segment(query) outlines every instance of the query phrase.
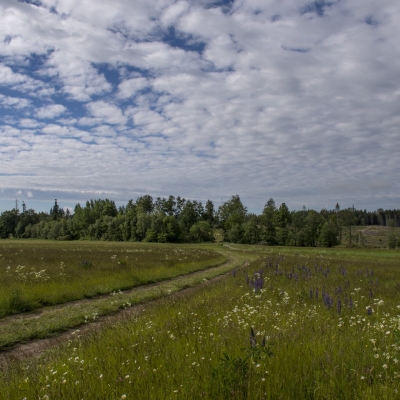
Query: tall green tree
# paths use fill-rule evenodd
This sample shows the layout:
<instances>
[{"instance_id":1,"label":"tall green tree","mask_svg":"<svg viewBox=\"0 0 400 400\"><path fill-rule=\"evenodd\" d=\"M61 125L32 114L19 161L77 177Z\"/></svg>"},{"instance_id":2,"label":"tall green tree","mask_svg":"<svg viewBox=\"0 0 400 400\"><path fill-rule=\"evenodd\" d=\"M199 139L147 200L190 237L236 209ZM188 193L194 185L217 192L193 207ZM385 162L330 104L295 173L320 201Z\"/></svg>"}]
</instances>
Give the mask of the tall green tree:
<instances>
[{"instance_id":1,"label":"tall green tree","mask_svg":"<svg viewBox=\"0 0 400 400\"><path fill-rule=\"evenodd\" d=\"M304 242L306 246L316 247L318 243L318 239L320 235L321 229L325 222L325 220L320 214L313 210L309 210L307 216L305 220L304 237Z\"/></svg>"},{"instance_id":2,"label":"tall green tree","mask_svg":"<svg viewBox=\"0 0 400 400\"><path fill-rule=\"evenodd\" d=\"M153 209L154 209L154 205L152 196L148 195L146 195L139 197L136 201L136 205L139 211L148 214L152 213Z\"/></svg>"},{"instance_id":3,"label":"tall green tree","mask_svg":"<svg viewBox=\"0 0 400 400\"><path fill-rule=\"evenodd\" d=\"M318 242L319 246L324 247L332 247L338 245L338 237L337 232L336 225L331 223L327 221L323 225L320 231L320 236L319 234Z\"/></svg>"},{"instance_id":4,"label":"tall green tree","mask_svg":"<svg viewBox=\"0 0 400 400\"><path fill-rule=\"evenodd\" d=\"M276 233L276 207L275 202L271 197L265 205L263 211L261 218L262 226L262 240L269 245L273 245L277 244Z\"/></svg>"},{"instance_id":5,"label":"tall green tree","mask_svg":"<svg viewBox=\"0 0 400 400\"><path fill-rule=\"evenodd\" d=\"M215 221L215 210L213 202L211 200L207 200L205 207L204 213L202 218L210 224L213 225Z\"/></svg>"},{"instance_id":6,"label":"tall green tree","mask_svg":"<svg viewBox=\"0 0 400 400\"><path fill-rule=\"evenodd\" d=\"M57 202L57 199L55 199L55 201L54 205L50 210L50 215L53 220L57 220L61 218L62 217L64 213L63 211L59 206Z\"/></svg>"},{"instance_id":7,"label":"tall green tree","mask_svg":"<svg viewBox=\"0 0 400 400\"><path fill-rule=\"evenodd\" d=\"M17 226L19 217L19 213L18 209L14 209L10 211L5 211L1 214L0 219L0 238L4 239L15 235L15 231Z\"/></svg>"},{"instance_id":8,"label":"tall green tree","mask_svg":"<svg viewBox=\"0 0 400 400\"><path fill-rule=\"evenodd\" d=\"M245 221L247 209L243 204L239 196L240 195L233 195L231 199L225 202L220 206L218 210L218 214L219 222L222 228L227 232L235 225L242 225ZM235 229L237 230L237 226Z\"/></svg>"}]
</instances>

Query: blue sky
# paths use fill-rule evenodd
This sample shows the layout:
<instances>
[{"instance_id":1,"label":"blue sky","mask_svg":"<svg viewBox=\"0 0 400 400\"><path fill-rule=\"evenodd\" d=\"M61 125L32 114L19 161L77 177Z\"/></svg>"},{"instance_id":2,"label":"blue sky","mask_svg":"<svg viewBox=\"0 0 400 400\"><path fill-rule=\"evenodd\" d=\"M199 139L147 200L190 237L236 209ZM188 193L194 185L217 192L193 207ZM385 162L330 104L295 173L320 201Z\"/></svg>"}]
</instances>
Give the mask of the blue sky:
<instances>
[{"instance_id":1,"label":"blue sky","mask_svg":"<svg viewBox=\"0 0 400 400\"><path fill-rule=\"evenodd\" d=\"M195 1L173 0L48 0L26 1L2 0L0 9L0 211L14 207L15 199L36 210L49 210L56 197L61 206L70 207L92 198L110 198L121 204L142 195L165 196L172 195L204 201L210 198L218 205L237 193L251 211L259 212L271 196L277 203L286 202L290 209L334 207L337 201L343 207L354 206L362 209L400 208L400 162L400 100L400 4L394 0L338 0L334 1L276 0Z\"/></svg>"}]
</instances>

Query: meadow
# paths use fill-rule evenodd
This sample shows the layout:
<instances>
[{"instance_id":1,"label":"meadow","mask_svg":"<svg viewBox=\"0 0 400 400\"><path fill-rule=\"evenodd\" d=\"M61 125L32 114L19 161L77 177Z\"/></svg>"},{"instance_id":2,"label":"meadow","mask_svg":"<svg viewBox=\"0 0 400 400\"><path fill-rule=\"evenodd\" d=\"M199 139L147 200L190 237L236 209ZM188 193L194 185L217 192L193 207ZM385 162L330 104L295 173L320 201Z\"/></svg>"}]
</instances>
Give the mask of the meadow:
<instances>
[{"instance_id":1,"label":"meadow","mask_svg":"<svg viewBox=\"0 0 400 400\"><path fill-rule=\"evenodd\" d=\"M186 246L121 243L85 242L15 241L0 241L0 317L38 309L43 307L120 291L141 285L153 283L207 268L220 264L225 261L225 257L210 250Z\"/></svg>"},{"instance_id":2,"label":"meadow","mask_svg":"<svg viewBox=\"0 0 400 400\"><path fill-rule=\"evenodd\" d=\"M77 332L74 339L48 351L38 359L34 358L9 363L0 373L1 399L268 399L398 399L400 395L400 282L398 278L400 252L387 250L272 248L259 246L227 245L223 254L239 255L254 261L236 269L222 279L207 282L177 296L169 295L147 305L145 311L133 316L122 316L98 331L82 336ZM203 248L218 251L216 246L208 245Z\"/></svg>"},{"instance_id":3,"label":"meadow","mask_svg":"<svg viewBox=\"0 0 400 400\"><path fill-rule=\"evenodd\" d=\"M393 234L398 238L400 237L400 227L393 227L374 225L369 225L367 226L353 226L351 230L352 234L352 238L350 242L349 228L343 227L342 230L342 246L348 247L379 248L388 248L390 235Z\"/></svg>"}]
</instances>

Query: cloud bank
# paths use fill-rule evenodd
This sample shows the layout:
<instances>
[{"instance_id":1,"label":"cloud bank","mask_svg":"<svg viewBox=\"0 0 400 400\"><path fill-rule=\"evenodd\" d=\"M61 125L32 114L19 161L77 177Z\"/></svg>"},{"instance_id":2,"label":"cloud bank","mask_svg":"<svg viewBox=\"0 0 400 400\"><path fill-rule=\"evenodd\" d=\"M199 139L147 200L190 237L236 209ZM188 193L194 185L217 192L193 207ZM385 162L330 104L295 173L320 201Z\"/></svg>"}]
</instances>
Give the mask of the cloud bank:
<instances>
[{"instance_id":1,"label":"cloud bank","mask_svg":"<svg viewBox=\"0 0 400 400\"><path fill-rule=\"evenodd\" d=\"M238 193L248 208L259 211L270 197L294 207L324 208L327 203L371 209L381 208L400 208L399 164L400 144L400 49L396 42L400 32L400 4L394 0L382 0L378 5L373 0L309 1L302 0L266 1L254 0L212 1L138 0L134 2L94 0L63 0L20 1L4 0L0 8L0 199L30 198L40 200L83 201L89 198L106 197L123 202L147 193L157 196L179 195L200 200L213 199L217 204Z\"/></svg>"}]
</instances>

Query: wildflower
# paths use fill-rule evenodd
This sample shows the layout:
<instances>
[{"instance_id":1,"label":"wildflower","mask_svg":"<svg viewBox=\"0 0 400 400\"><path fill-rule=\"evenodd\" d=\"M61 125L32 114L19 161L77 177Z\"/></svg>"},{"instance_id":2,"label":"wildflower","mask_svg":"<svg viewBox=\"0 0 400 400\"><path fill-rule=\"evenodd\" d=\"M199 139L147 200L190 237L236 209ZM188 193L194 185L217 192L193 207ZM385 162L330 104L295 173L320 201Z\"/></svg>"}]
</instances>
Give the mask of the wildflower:
<instances>
[{"instance_id":1,"label":"wildflower","mask_svg":"<svg viewBox=\"0 0 400 400\"><path fill-rule=\"evenodd\" d=\"M99 378L102 379L103 378L103 374L100 374Z\"/></svg>"},{"instance_id":2,"label":"wildflower","mask_svg":"<svg viewBox=\"0 0 400 400\"><path fill-rule=\"evenodd\" d=\"M253 348L254 347L256 346L256 340L253 328L251 328L250 340L250 344Z\"/></svg>"},{"instance_id":3,"label":"wildflower","mask_svg":"<svg viewBox=\"0 0 400 400\"><path fill-rule=\"evenodd\" d=\"M121 396L121 399L126 399L127 396L124 394Z\"/></svg>"},{"instance_id":4,"label":"wildflower","mask_svg":"<svg viewBox=\"0 0 400 400\"><path fill-rule=\"evenodd\" d=\"M379 358L379 354L377 352L374 356L376 359Z\"/></svg>"},{"instance_id":5,"label":"wildflower","mask_svg":"<svg viewBox=\"0 0 400 400\"><path fill-rule=\"evenodd\" d=\"M387 364L384 364L382 367L382 368L387 369L388 368Z\"/></svg>"}]
</instances>

